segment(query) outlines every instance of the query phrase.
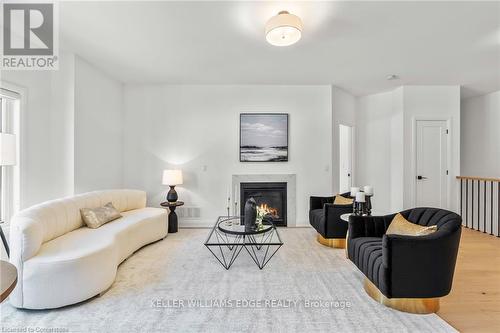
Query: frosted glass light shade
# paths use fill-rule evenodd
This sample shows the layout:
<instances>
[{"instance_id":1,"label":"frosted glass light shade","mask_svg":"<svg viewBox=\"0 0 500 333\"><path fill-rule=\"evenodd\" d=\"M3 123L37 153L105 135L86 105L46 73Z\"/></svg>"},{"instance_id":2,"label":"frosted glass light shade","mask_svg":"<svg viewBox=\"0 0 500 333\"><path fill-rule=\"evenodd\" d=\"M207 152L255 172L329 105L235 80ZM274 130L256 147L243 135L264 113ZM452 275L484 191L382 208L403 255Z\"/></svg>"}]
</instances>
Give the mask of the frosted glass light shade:
<instances>
[{"instance_id":1,"label":"frosted glass light shade","mask_svg":"<svg viewBox=\"0 0 500 333\"><path fill-rule=\"evenodd\" d=\"M163 185L178 185L183 184L183 180L182 171L180 170L164 170L163 175L163 182L162 180Z\"/></svg>"},{"instance_id":2,"label":"frosted glass light shade","mask_svg":"<svg viewBox=\"0 0 500 333\"><path fill-rule=\"evenodd\" d=\"M4 166L11 165L16 165L16 136L13 134L0 133L0 165Z\"/></svg>"},{"instance_id":3,"label":"frosted glass light shade","mask_svg":"<svg viewBox=\"0 0 500 333\"><path fill-rule=\"evenodd\" d=\"M297 16L290 13L286 11L282 11L269 20L266 25L266 40L271 44L277 46L288 46L293 44L300 40L303 26L301 19Z\"/></svg>"}]
</instances>

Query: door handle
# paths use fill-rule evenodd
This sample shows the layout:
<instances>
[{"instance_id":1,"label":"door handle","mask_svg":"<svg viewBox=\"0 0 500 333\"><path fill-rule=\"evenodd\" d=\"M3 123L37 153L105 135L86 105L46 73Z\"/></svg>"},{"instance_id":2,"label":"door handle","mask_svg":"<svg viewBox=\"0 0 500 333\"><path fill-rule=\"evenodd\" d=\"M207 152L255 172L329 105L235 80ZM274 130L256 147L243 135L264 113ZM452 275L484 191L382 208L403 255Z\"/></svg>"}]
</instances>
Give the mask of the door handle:
<instances>
[{"instance_id":1,"label":"door handle","mask_svg":"<svg viewBox=\"0 0 500 333\"><path fill-rule=\"evenodd\" d=\"M427 179L428 178L420 175L418 175L417 178L419 180Z\"/></svg>"}]
</instances>

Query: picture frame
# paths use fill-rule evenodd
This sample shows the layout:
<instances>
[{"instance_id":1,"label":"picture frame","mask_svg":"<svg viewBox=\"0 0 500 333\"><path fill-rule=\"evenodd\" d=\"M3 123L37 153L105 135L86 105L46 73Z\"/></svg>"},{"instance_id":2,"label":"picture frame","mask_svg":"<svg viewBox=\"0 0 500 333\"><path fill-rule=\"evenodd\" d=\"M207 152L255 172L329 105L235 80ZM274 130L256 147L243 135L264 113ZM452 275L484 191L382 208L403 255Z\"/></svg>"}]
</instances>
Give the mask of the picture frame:
<instances>
[{"instance_id":1,"label":"picture frame","mask_svg":"<svg viewBox=\"0 0 500 333\"><path fill-rule=\"evenodd\" d=\"M289 157L288 144L289 113L240 113L240 148L239 152L240 158L240 162L288 162Z\"/></svg>"}]
</instances>

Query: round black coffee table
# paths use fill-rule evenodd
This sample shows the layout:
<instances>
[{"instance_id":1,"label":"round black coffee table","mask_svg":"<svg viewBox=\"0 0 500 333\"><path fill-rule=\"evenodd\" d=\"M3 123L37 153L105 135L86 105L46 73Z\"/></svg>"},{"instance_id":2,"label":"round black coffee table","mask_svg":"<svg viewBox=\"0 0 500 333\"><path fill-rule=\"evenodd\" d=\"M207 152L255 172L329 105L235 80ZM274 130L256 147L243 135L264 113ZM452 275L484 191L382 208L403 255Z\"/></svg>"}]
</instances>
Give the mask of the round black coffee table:
<instances>
[{"instance_id":1,"label":"round black coffee table","mask_svg":"<svg viewBox=\"0 0 500 333\"><path fill-rule=\"evenodd\" d=\"M225 269L229 269L239 255L243 247L245 249L259 269L263 269L269 261L283 244L276 227L272 224L260 224L255 227L247 228L243 225L244 218L239 216L231 217L224 216L218 218L207 239L204 244Z\"/></svg>"}]
</instances>

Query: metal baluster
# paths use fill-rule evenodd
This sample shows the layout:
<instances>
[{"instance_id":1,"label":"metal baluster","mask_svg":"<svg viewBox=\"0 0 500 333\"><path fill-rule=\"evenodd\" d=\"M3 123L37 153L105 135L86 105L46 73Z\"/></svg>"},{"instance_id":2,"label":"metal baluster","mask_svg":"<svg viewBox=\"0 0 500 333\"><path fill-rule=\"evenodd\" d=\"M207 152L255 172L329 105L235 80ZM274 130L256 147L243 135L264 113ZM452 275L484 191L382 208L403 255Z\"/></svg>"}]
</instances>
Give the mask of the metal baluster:
<instances>
[{"instance_id":1,"label":"metal baluster","mask_svg":"<svg viewBox=\"0 0 500 333\"><path fill-rule=\"evenodd\" d=\"M482 179L478 177L473 177L469 178L465 177L457 177L460 181L460 213L465 223L463 227L469 228L498 237L500 237L500 181L496 179ZM489 200L490 208L490 221L489 232L487 227L488 221L488 195L490 196ZM497 232L494 231L495 212L497 215ZM477 200L475 200L475 181L477 181ZM495 191L495 185L496 183L497 200L494 199ZM469 197L469 179L471 186L471 192ZM483 195L482 201L483 205L481 210L481 195ZM481 181L483 184L483 188L481 192ZM488 182L490 186L490 190L488 192ZM477 214L475 214L475 207L477 207ZM483 218L481 220L481 214L483 214ZM465 191L464 188L464 180L465 182Z\"/></svg>"},{"instance_id":2,"label":"metal baluster","mask_svg":"<svg viewBox=\"0 0 500 333\"><path fill-rule=\"evenodd\" d=\"M463 179L460 179L460 215L463 216Z\"/></svg>"},{"instance_id":3,"label":"metal baluster","mask_svg":"<svg viewBox=\"0 0 500 333\"><path fill-rule=\"evenodd\" d=\"M466 212L465 216L466 220L466 226L468 229L468 205L469 207L468 202L469 202L468 197L469 199L468 190L468 186L469 182L467 178L466 180L466 208L465 206Z\"/></svg>"},{"instance_id":4,"label":"metal baluster","mask_svg":"<svg viewBox=\"0 0 500 333\"><path fill-rule=\"evenodd\" d=\"M474 180L471 180L471 214L471 228L474 229Z\"/></svg>"},{"instance_id":5,"label":"metal baluster","mask_svg":"<svg viewBox=\"0 0 500 333\"><path fill-rule=\"evenodd\" d=\"M490 201L491 199L490 206L490 235L493 235L493 181L491 181L490 186Z\"/></svg>"},{"instance_id":6,"label":"metal baluster","mask_svg":"<svg viewBox=\"0 0 500 333\"><path fill-rule=\"evenodd\" d=\"M480 222L480 180L477 180L478 201L477 202L478 215L477 224L477 230L480 231L481 231Z\"/></svg>"},{"instance_id":7,"label":"metal baluster","mask_svg":"<svg viewBox=\"0 0 500 333\"><path fill-rule=\"evenodd\" d=\"M484 203L483 212L483 233L486 233L486 185L487 187L486 182L487 181L483 181L483 187L484 192L483 199Z\"/></svg>"}]
</instances>

